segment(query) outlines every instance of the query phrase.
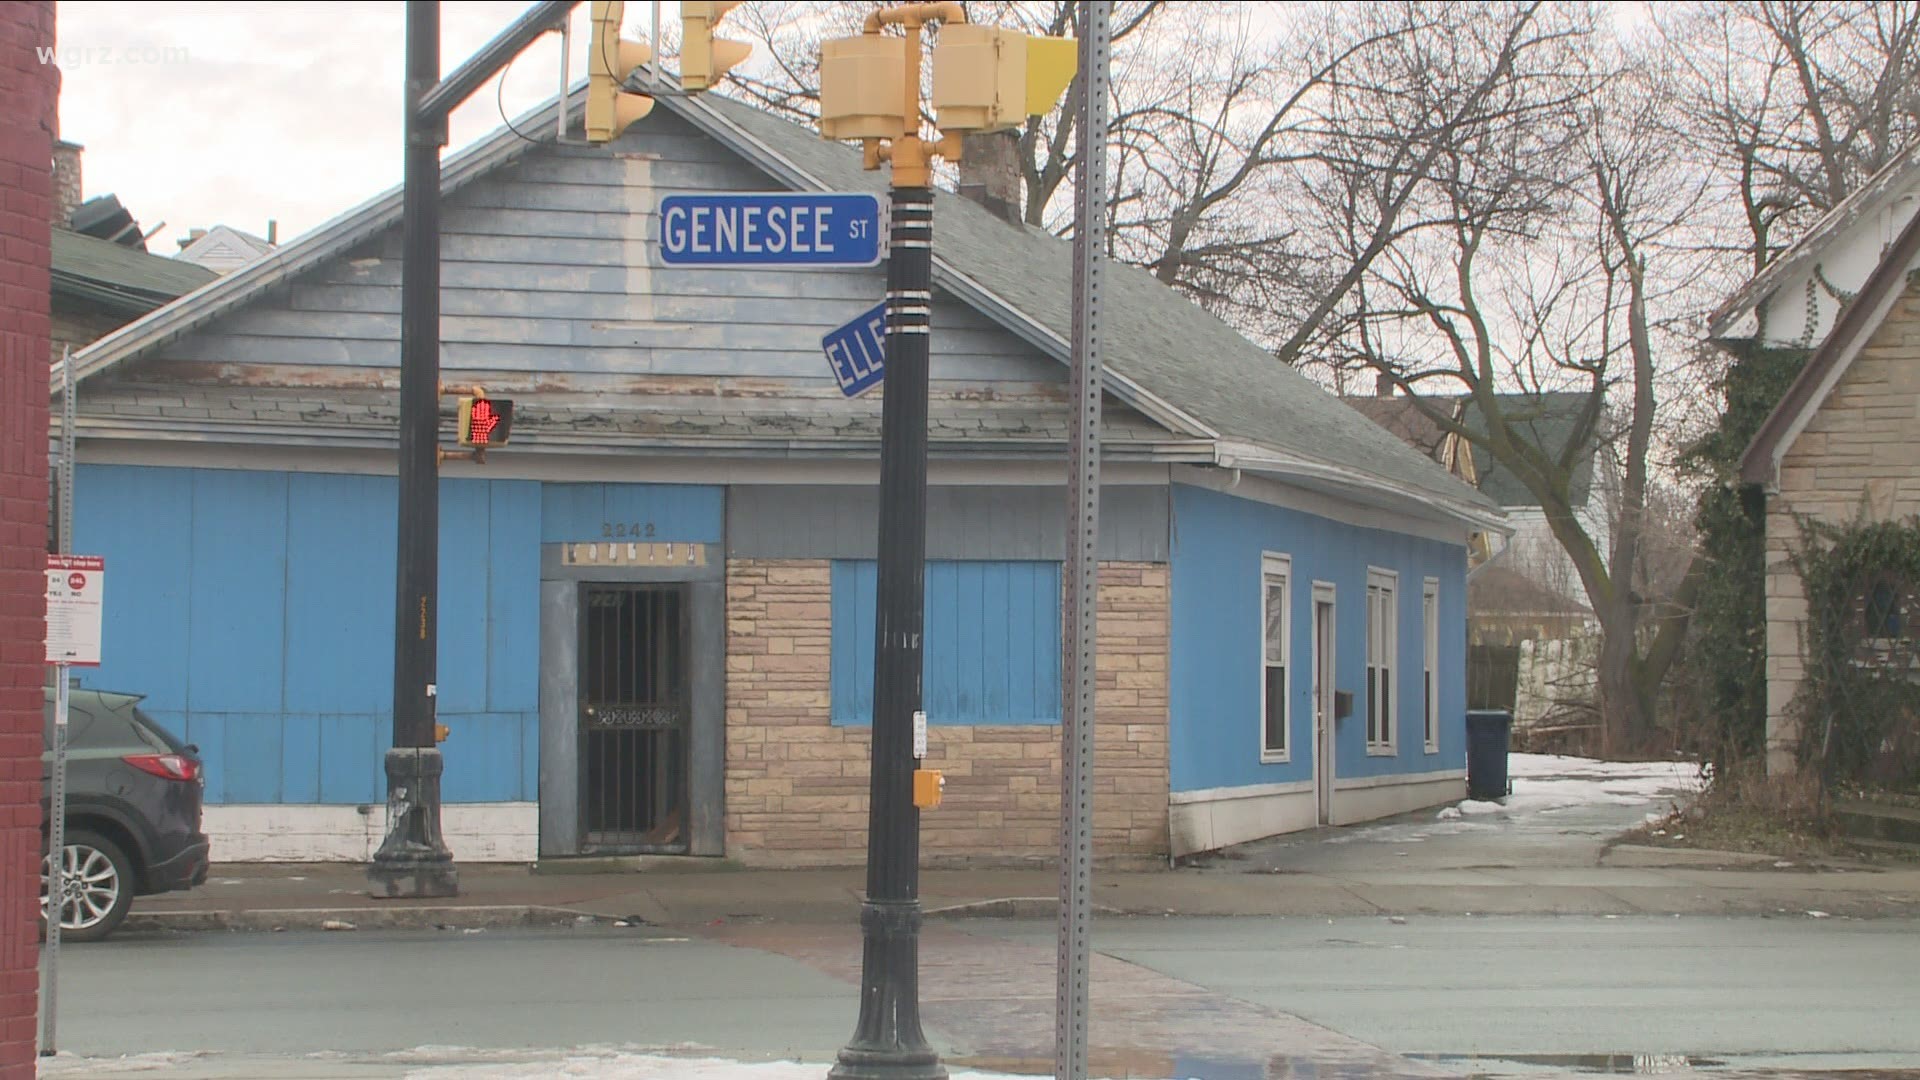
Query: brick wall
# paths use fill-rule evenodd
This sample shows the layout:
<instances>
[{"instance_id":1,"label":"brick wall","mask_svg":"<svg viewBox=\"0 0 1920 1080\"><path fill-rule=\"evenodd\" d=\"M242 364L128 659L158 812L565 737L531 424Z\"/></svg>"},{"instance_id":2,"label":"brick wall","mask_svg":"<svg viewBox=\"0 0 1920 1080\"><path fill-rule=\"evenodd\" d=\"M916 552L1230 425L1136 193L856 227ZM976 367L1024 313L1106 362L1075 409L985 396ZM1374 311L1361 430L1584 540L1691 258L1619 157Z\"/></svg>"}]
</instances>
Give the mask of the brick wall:
<instances>
[{"instance_id":1,"label":"brick wall","mask_svg":"<svg viewBox=\"0 0 1920 1080\"><path fill-rule=\"evenodd\" d=\"M1903 295L1782 459L1778 494L1769 498L1767 520L1768 768L1775 773L1793 770L1800 734L1789 709L1804 677L1804 624L1809 612L1802 583L1790 564L1791 553L1802 543L1796 515L1843 524L1863 513L1875 521L1920 514L1920 288L1910 278Z\"/></svg>"},{"instance_id":2,"label":"brick wall","mask_svg":"<svg viewBox=\"0 0 1920 1080\"><path fill-rule=\"evenodd\" d=\"M831 572L828 562L732 560L728 567L728 646L726 823L728 856L756 865L856 865L865 859L870 749L868 729L830 724ZM1164 564L1107 563L1101 569L1095 853L1107 863L1145 861L1167 853L1168 575ZM941 807L922 814L922 862L984 864L1049 860L1058 852L1059 726L935 726L930 729L927 765L948 777Z\"/></svg>"},{"instance_id":3,"label":"brick wall","mask_svg":"<svg viewBox=\"0 0 1920 1080\"><path fill-rule=\"evenodd\" d=\"M49 0L0 4L0 150L0 1080L34 1076L37 997L37 867L40 844L40 765L44 667L44 563L47 504L47 365L49 330L49 234L52 198L51 161L59 77L57 68L40 63L35 49L54 45L54 4Z\"/></svg>"}]
</instances>

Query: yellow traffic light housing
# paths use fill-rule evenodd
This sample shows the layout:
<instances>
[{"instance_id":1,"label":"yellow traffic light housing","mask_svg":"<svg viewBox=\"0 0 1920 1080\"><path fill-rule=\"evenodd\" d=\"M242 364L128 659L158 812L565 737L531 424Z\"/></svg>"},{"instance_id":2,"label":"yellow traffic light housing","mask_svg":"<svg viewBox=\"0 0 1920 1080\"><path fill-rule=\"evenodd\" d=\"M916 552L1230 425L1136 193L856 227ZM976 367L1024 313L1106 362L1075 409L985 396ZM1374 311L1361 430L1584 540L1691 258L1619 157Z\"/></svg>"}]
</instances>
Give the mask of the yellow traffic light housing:
<instances>
[{"instance_id":1,"label":"yellow traffic light housing","mask_svg":"<svg viewBox=\"0 0 1920 1080\"><path fill-rule=\"evenodd\" d=\"M510 437L513 413L513 402L509 399L496 399L480 395L459 398L457 440L460 445L482 449L506 445Z\"/></svg>"},{"instance_id":2,"label":"yellow traffic light housing","mask_svg":"<svg viewBox=\"0 0 1920 1080\"><path fill-rule=\"evenodd\" d=\"M592 5L589 56L589 79L585 129L588 143L606 143L616 138L628 127L651 112L655 102L650 96L624 91L624 84L632 72L652 59L653 53L649 44L620 38L625 4L617 0L594 0Z\"/></svg>"},{"instance_id":3,"label":"yellow traffic light housing","mask_svg":"<svg viewBox=\"0 0 1920 1080\"><path fill-rule=\"evenodd\" d=\"M680 82L685 93L698 93L718 82L727 71L747 59L752 50L748 43L713 38L714 26L732 9L739 6L742 0L682 0L682 38Z\"/></svg>"},{"instance_id":4,"label":"yellow traffic light housing","mask_svg":"<svg viewBox=\"0 0 1920 1080\"><path fill-rule=\"evenodd\" d=\"M1029 117L1049 111L1071 81L1077 69L1077 48L1071 39L1032 36L1014 30L970 24L945 26L933 50L932 104L942 131L987 132L1019 127Z\"/></svg>"},{"instance_id":5,"label":"yellow traffic light housing","mask_svg":"<svg viewBox=\"0 0 1920 1080\"><path fill-rule=\"evenodd\" d=\"M849 38L828 40L821 43L820 83L821 101L821 135L831 140L896 139L906 134L906 39L898 36L870 34Z\"/></svg>"}]
</instances>

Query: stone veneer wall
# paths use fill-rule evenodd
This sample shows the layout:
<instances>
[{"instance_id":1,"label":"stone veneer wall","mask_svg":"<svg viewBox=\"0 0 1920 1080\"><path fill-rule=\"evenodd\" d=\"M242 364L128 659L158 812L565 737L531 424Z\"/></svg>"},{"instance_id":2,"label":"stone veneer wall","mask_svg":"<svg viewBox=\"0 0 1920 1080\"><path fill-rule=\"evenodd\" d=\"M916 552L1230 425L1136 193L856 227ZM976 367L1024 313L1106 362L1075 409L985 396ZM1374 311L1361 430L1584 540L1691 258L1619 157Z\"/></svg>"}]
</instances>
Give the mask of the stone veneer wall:
<instances>
[{"instance_id":1,"label":"stone veneer wall","mask_svg":"<svg viewBox=\"0 0 1920 1080\"><path fill-rule=\"evenodd\" d=\"M1920 513L1920 291L1910 277L1904 293L1782 459L1778 492L1769 496L1767 510L1767 598L1768 759L1770 773L1793 771L1801 734L1790 707L1804 677L1804 624L1809 612L1803 586L1789 559L1802 542L1796 515L1842 524L1864 513L1871 520L1888 520Z\"/></svg>"},{"instance_id":2,"label":"stone veneer wall","mask_svg":"<svg viewBox=\"0 0 1920 1080\"><path fill-rule=\"evenodd\" d=\"M726 855L753 865L858 865L865 860L870 750L869 728L830 724L831 565L826 561L730 560L728 568ZM1095 852L1100 860L1130 862L1164 857L1168 849L1168 569L1161 563L1103 563L1099 590L1100 650L1097 694ZM934 725L930 731L927 767L943 770L947 783L941 807L922 813L923 863L989 864L1052 860L1058 851L1059 725L977 726Z\"/></svg>"}]
</instances>

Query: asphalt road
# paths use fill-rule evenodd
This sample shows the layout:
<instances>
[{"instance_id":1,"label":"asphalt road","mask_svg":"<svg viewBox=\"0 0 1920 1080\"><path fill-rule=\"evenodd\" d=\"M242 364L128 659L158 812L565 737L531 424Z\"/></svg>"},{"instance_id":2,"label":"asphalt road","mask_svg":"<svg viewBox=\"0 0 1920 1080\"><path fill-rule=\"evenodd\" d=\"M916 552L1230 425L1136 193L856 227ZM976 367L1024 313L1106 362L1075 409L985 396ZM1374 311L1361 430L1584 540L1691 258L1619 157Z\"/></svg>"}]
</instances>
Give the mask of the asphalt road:
<instances>
[{"instance_id":1,"label":"asphalt road","mask_svg":"<svg viewBox=\"0 0 1920 1080\"><path fill-rule=\"evenodd\" d=\"M1778 919L1578 917L1103 920L1095 928L1097 950L1225 995L1295 1015L1400 1054L1527 1060L1529 1066L1578 1066L1591 1054L1665 1061L1688 1056L1762 1068L1920 1067L1920 923L1800 917ZM165 1051L211 1053L228 1065L188 1064L143 1075L240 1076L273 1060L273 1076L362 1075L323 1069L325 1062L434 1047L523 1052L597 1046L705 1048L738 1060L829 1060L848 1035L857 1010L855 987L782 955L639 930L584 929L477 933L212 934L112 941L63 951L61 1049L94 1058ZM966 925L968 932L1039 944L1052 940L1051 921L982 921ZM461 1060L463 1052L428 1049L386 1062ZM48 1075L106 1075L70 1061Z\"/></svg>"},{"instance_id":2,"label":"asphalt road","mask_svg":"<svg viewBox=\"0 0 1920 1080\"><path fill-rule=\"evenodd\" d=\"M1401 1054L1530 1058L1537 1064L1587 1066L1582 1057L1698 1058L1759 1067L1920 1067L1920 922L1817 919L1798 913L1778 918L1644 917L1350 918L1126 920L1098 924L1092 943L1100 951L1227 995L1287 1012ZM1030 940L1048 939L1052 927L1018 926L1000 933Z\"/></svg>"},{"instance_id":3,"label":"asphalt road","mask_svg":"<svg viewBox=\"0 0 1920 1080\"><path fill-rule=\"evenodd\" d=\"M588 1046L713 1046L732 1059L755 1060L794 1056L828 1061L850 1033L857 1014L857 989L785 957L642 930L564 930L198 934L150 938L122 936L101 944L63 949L58 1048L91 1057L174 1051L245 1055L383 1054L426 1046L511 1050Z\"/></svg>"}]
</instances>

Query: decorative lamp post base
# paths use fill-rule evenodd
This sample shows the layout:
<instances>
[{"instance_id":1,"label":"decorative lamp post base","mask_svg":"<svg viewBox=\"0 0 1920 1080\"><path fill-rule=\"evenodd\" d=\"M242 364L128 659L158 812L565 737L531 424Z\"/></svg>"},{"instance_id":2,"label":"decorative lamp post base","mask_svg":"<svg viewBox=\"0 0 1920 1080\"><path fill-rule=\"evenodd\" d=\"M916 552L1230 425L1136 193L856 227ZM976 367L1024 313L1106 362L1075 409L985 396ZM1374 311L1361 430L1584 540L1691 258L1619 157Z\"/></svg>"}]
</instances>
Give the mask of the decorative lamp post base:
<instances>
[{"instance_id":1,"label":"decorative lamp post base","mask_svg":"<svg viewBox=\"0 0 1920 1080\"><path fill-rule=\"evenodd\" d=\"M438 748L396 748L386 751L385 766L388 782L387 835L368 867L369 895L378 898L437 898L459 896L458 870L441 834L440 781L444 764Z\"/></svg>"}]
</instances>

